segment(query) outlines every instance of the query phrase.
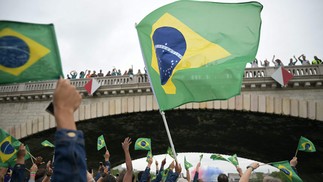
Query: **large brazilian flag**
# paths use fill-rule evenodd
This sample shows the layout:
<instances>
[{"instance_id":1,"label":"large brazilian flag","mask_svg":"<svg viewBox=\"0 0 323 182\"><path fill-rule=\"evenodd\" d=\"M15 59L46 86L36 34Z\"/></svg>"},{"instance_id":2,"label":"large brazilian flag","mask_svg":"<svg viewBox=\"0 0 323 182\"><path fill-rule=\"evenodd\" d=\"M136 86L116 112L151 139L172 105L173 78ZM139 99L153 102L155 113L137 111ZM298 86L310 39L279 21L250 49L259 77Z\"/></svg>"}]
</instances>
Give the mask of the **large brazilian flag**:
<instances>
[{"instance_id":1,"label":"large brazilian flag","mask_svg":"<svg viewBox=\"0 0 323 182\"><path fill-rule=\"evenodd\" d=\"M4 84L20 82L35 81L43 80L58 79L60 75L63 75L60 57L55 34L54 27L52 24L37 24L17 22L7 21L0 21L0 84Z\"/></svg>"},{"instance_id":2,"label":"large brazilian flag","mask_svg":"<svg viewBox=\"0 0 323 182\"><path fill-rule=\"evenodd\" d=\"M224 3L193 1L178 1L159 8L148 15L136 26L146 67L148 71L153 89L159 105L160 110L167 110L189 102L199 102L213 100L224 100L240 94L242 78L246 64L255 59L259 43L261 23L260 13L262 9L262 5L258 2L238 3Z\"/></svg>"}]
</instances>

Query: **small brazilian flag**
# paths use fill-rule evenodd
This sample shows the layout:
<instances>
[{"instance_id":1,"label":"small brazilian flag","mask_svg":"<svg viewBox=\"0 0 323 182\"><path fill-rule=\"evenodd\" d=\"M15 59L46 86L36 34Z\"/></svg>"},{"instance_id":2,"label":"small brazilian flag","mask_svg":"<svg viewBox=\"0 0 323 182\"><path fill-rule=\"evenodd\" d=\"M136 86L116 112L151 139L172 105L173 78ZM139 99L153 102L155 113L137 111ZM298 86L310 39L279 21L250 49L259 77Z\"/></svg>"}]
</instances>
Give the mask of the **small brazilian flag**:
<instances>
[{"instance_id":1,"label":"small brazilian flag","mask_svg":"<svg viewBox=\"0 0 323 182\"><path fill-rule=\"evenodd\" d=\"M152 152L149 150L147 153L146 162L148 162L150 158L154 157L152 156Z\"/></svg>"},{"instance_id":2,"label":"small brazilian flag","mask_svg":"<svg viewBox=\"0 0 323 182\"><path fill-rule=\"evenodd\" d=\"M184 156L184 165L186 170L187 170L192 167L194 166L186 160L186 156Z\"/></svg>"},{"instance_id":3,"label":"small brazilian flag","mask_svg":"<svg viewBox=\"0 0 323 182\"><path fill-rule=\"evenodd\" d=\"M53 24L36 24L19 22L5 21L0 21L0 84L6 84L18 82L23 82L45 80L58 79L60 75L63 75L60 57L57 43Z\"/></svg>"},{"instance_id":4,"label":"small brazilian flag","mask_svg":"<svg viewBox=\"0 0 323 182\"><path fill-rule=\"evenodd\" d=\"M260 35L261 21L260 13L263 6L257 2L235 3L224 3L197 1L176 1L157 9L149 14L136 26L145 64L148 72L153 90L158 102L160 110L168 110L186 103L193 102L200 102L212 100L224 100L240 94L242 79L246 64L255 59L258 48Z\"/></svg>"},{"instance_id":5,"label":"small brazilian flag","mask_svg":"<svg viewBox=\"0 0 323 182\"><path fill-rule=\"evenodd\" d=\"M226 161L228 160L221 155L219 154L212 154L210 157L211 159L216 160L221 160Z\"/></svg>"},{"instance_id":6,"label":"small brazilian flag","mask_svg":"<svg viewBox=\"0 0 323 182\"><path fill-rule=\"evenodd\" d=\"M174 160L175 158L175 156L171 147L168 147L167 152L168 156L169 154Z\"/></svg>"},{"instance_id":7,"label":"small brazilian flag","mask_svg":"<svg viewBox=\"0 0 323 182\"><path fill-rule=\"evenodd\" d=\"M5 167L7 167L9 163L10 163L16 159L16 155L15 155L18 150L21 143L16 139L0 128L0 166Z\"/></svg>"},{"instance_id":8,"label":"small brazilian flag","mask_svg":"<svg viewBox=\"0 0 323 182\"><path fill-rule=\"evenodd\" d=\"M310 152L316 152L316 149L313 143L308 139L302 136L301 136L299 141L298 148L299 151Z\"/></svg>"},{"instance_id":9,"label":"small brazilian flag","mask_svg":"<svg viewBox=\"0 0 323 182\"><path fill-rule=\"evenodd\" d=\"M138 138L135 143L135 150L151 150L151 139L149 138Z\"/></svg>"},{"instance_id":10,"label":"small brazilian flag","mask_svg":"<svg viewBox=\"0 0 323 182\"><path fill-rule=\"evenodd\" d=\"M271 165L277 168L284 174L285 174L285 175L290 182L302 182L302 180L296 173L292 168L289 163L288 161L282 161L280 162L274 162L269 165Z\"/></svg>"},{"instance_id":11,"label":"small brazilian flag","mask_svg":"<svg viewBox=\"0 0 323 182\"><path fill-rule=\"evenodd\" d=\"M47 140L45 140L40 144L45 147L50 147L54 148L55 147L52 143Z\"/></svg>"},{"instance_id":12,"label":"small brazilian flag","mask_svg":"<svg viewBox=\"0 0 323 182\"><path fill-rule=\"evenodd\" d=\"M238 159L236 154L234 154L234 155L228 158L227 160L235 166L238 166L239 164Z\"/></svg>"},{"instance_id":13,"label":"small brazilian flag","mask_svg":"<svg viewBox=\"0 0 323 182\"><path fill-rule=\"evenodd\" d=\"M106 146L105 140L103 135L102 135L98 137L97 142L97 149L98 151L102 149L102 148Z\"/></svg>"}]
</instances>

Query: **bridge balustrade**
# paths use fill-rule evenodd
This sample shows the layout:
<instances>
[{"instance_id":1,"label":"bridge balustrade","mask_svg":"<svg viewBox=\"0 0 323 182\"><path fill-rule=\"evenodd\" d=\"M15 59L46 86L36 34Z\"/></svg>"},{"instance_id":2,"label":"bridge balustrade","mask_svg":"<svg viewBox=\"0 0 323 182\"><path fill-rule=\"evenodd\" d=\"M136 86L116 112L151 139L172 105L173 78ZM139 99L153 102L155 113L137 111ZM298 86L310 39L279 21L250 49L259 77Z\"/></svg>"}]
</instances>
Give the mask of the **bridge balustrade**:
<instances>
[{"instance_id":1,"label":"bridge balustrade","mask_svg":"<svg viewBox=\"0 0 323 182\"><path fill-rule=\"evenodd\" d=\"M50 80L46 81L30 82L11 84L5 85L0 85L0 95L8 93L19 92L41 91L54 90L56 86L56 80ZM149 79L147 75L144 74L140 75L134 75L133 77L125 76L118 76L98 77L96 78L101 86L123 85L127 85L144 83L148 83ZM286 69L295 76L319 76L323 75L323 65L300 65L295 66L285 66L284 68ZM253 79L260 78L270 78L277 68L278 67L260 67L256 68L246 68L244 72L244 80L249 82ZM71 84L78 88L83 88L85 84L90 80L88 79L71 79Z\"/></svg>"}]
</instances>

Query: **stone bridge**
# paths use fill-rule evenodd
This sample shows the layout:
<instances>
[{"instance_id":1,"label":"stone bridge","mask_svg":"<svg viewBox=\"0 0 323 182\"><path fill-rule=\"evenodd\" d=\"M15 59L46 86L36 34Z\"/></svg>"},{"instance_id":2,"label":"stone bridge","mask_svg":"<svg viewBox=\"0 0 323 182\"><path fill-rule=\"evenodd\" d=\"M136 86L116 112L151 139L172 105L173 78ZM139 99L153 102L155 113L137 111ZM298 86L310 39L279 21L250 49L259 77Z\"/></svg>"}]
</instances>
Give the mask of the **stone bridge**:
<instances>
[{"instance_id":1,"label":"stone bridge","mask_svg":"<svg viewBox=\"0 0 323 182\"><path fill-rule=\"evenodd\" d=\"M284 67L295 75L286 87L282 87L269 76L275 71L274 67L249 68L245 69L244 77L241 94L228 100L186 104L165 113L177 152L202 152L219 153L231 155L235 153L239 156L265 162L288 160L293 156L300 136L305 136L311 139L318 151L314 153L299 152L299 171L303 179L309 181L320 181L323 177L322 153L323 149L323 84L323 65L302 66ZM82 104L75 114L78 129L84 130L88 165L95 169L98 161L102 160L102 151L96 151L96 140L99 135L104 134L106 138L111 155L111 161L113 166L124 162L122 151L120 144L124 137L129 136L135 139L141 137L151 137L153 141L153 147L154 155L165 153L169 144L156 101L153 95L147 77L143 75L131 79L127 76L97 78L101 86L93 95L88 95L83 87L89 80L81 79L71 80L83 96ZM44 155L52 153L52 149L43 147L39 144L46 139L50 141L54 141L55 123L54 118L44 110L50 102L57 81L52 80L42 82L32 82L0 86L0 127L23 142L31 146L31 152L35 155L41 155L47 160L51 159L51 155ZM133 159L144 157L146 153L139 151L134 151L131 147L131 155Z\"/></svg>"},{"instance_id":2,"label":"stone bridge","mask_svg":"<svg viewBox=\"0 0 323 182\"><path fill-rule=\"evenodd\" d=\"M246 68L242 85L242 90L241 94L228 100L220 101L213 101L198 103L189 103L181 106L175 109L195 109L224 110L247 111L290 116L323 121L323 65L311 65L307 66L299 66L285 67L289 72L295 74L286 87L282 87L269 76L275 71L275 67ZM154 97L147 77L143 75L141 76L135 76L132 80L127 76L115 76L98 78L101 87L96 91L94 95L88 95L83 86L89 81L86 79L79 79L71 80L71 83L76 86L84 98L80 107L75 113L75 120L78 122L85 120L101 117L130 113L158 110L158 106ZM52 95L56 85L56 80L50 80L41 82L31 82L0 86L0 127L4 129L17 138L21 138L55 127L54 117L47 113L45 109L52 99Z\"/></svg>"}]
</instances>

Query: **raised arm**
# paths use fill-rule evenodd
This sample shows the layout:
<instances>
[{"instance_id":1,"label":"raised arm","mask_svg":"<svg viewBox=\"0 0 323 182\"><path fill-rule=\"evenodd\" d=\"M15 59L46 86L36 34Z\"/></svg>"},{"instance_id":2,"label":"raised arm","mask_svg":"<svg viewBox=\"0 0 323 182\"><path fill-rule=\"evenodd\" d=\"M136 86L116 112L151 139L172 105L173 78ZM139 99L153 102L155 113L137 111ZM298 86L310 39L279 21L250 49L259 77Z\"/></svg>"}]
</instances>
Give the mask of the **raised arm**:
<instances>
[{"instance_id":1,"label":"raised arm","mask_svg":"<svg viewBox=\"0 0 323 182\"><path fill-rule=\"evenodd\" d=\"M54 93L53 98L54 112L57 129L55 136L55 153L54 172L53 176L52 181L70 181L72 178L74 181L85 182L86 180L86 170L85 151L84 146L85 148L83 133L82 131L76 131L76 125L74 121L74 112L79 106L81 102L81 96L74 86L70 84L70 80L65 80L61 78L58 81Z\"/></svg>"},{"instance_id":2,"label":"raised arm","mask_svg":"<svg viewBox=\"0 0 323 182\"><path fill-rule=\"evenodd\" d=\"M13 172L11 177L11 181L23 181L25 176L25 160L24 158L26 154L26 150L24 145L22 144L21 144L17 153L17 158L16 163L13 169Z\"/></svg>"},{"instance_id":3,"label":"raised arm","mask_svg":"<svg viewBox=\"0 0 323 182\"><path fill-rule=\"evenodd\" d=\"M276 66L275 59L275 55L273 55L272 61Z\"/></svg>"},{"instance_id":4,"label":"raised arm","mask_svg":"<svg viewBox=\"0 0 323 182\"><path fill-rule=\"evenodd\" d=\"M131 138L127 137L128 138L125 138L122 144L122 147L124 151L125 157L126 168L126 172L123 179L123 182L131 182L132 180L133 170L132 161L129 150L129 146L130 146L132 142L131 143Z\"/></svg>"},{"instance_id":5,"label":"raised arm","mask_svg":"<svg viewBox=\"0 0 323 182\"><path fill-rule=\"evenodd\" d=\"M190 173L189 169L186 169L186 171L187 181L190 182L191 180Z\"/></svg>"},{"instance_id":6,"label":"raised arm","mask_svg":"<svg viewBox=\"0 0 323 182\"><path fill-rule=\"evenodd\" d=\"M199 177L199 170L201 163L200 162L196 165L196 169L194 170L196 170L194 175L193 182L197 182Z\"/></svg>"},{"instance_id":7,"label":"raised arm","mask_svg":"<svg viewBox=\"0 0 323 182\"><path fill-rule=\"evenodd\" d=\"M240 179L239 182L249 182L249 179L252 172L253 171L259 167L259 163L255 162L251 164L247 167L247 169Z\"/></svg>"}]
</instances>

